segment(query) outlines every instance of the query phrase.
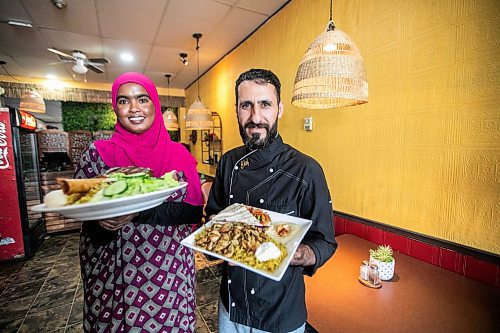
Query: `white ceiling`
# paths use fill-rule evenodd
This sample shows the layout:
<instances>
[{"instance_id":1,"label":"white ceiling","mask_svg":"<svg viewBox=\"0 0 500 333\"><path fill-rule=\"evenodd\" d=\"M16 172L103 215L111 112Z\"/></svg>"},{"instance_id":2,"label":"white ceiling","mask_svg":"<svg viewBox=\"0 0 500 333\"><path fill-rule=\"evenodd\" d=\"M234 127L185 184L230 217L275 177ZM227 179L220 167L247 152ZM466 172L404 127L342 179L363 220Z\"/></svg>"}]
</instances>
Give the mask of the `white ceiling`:
<instances>
[{"instance_id":1,"label":"white ceiling","mask_svg":"<svg viewBox=\"0 0 500 333\"><path fill-rule=\"evenodd\" d=\"M290 0L80 0L66 0L68 6L62 10L57 9L50 0L0 0L0 60L6 61L5 69L13 76L45 78L48 73L62 80L84 81L82 75L75 76L70 64L52 64L59 61L56 55L47 51L48 46L70 54L74 50L80 50L90 58L106 57L111 63L104 66L104 74L97 74L89 70L86 75L87 82L110 83L121 73L127 71L140 71L151 77L159 87L167 87L165 73L174 73L170 87L184 89L197 79L196 40L191 36L198 31L204 35L200 40L200 73L204 72L243 40ZM6 24L10 20L33 23L34 28L19 27ZM119 56L124 51L134 55L135 59L131 64L124 63ZM178 55L183 52L188 53L189 65L183 66ZM8 75L1 67L0 74Z\"/></svg>"}]
</instances>

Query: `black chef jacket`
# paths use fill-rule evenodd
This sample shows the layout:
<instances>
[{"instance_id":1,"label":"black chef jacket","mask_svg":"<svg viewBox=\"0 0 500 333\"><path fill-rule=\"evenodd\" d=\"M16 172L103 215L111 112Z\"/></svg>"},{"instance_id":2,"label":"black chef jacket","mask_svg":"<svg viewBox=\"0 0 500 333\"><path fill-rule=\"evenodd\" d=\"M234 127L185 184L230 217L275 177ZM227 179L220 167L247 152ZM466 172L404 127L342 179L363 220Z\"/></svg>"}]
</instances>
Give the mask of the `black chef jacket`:
<instances>
[{"instance_id":1,"label":"black chef jacket","mask_svg":"<svg viewBox=\"0 0 500 333\"><path fill-rule=\"evenodd\" d=\"M331 201L330 195L322 168L314 159L285 144L279 135L267 148L251 151L242 146L225 153L221 159L206 207L207 216L215 214L233 203L241 203L314 221L301 243L309 245L316 255L316 264L309 267L289 266L281 280L277 282L237 266L224 265L220 294L223 304L230 315L231 321L262 330L273 332L288 332L296 329L306 322L305 288L303 274L311 275L332 256L338 246L334 236Z\"/></svg>"}]
</instances>

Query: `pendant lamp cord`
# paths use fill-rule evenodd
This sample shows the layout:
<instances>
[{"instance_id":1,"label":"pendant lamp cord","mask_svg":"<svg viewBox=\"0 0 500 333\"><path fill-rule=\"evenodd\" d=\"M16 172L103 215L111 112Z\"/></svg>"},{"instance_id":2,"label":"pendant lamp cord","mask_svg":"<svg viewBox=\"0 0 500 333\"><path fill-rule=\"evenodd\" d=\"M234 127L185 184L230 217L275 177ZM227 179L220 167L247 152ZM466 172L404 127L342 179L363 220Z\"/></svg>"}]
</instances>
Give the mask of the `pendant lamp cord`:
<instances>
[{"instance_id":1,"label":"pendant lamp cord","mask_svg":"<svg viewBox=\"0 0 500 333\"><path fill-rule=\"evenodd\" d=\"M23 82L22 81L17 79L16 77L12 76L8 70L3 66L6 65L6 62L2 60L0 60L0 65L3 69L8 75L10 77L19 82Z\"/></svg>"},{"instance_id":2,"label":"pendant lamp cord","mask_svg":"<svg viewBox=\"0 0 500 333\"><path fill-rule=\"evenodd\" d=\"M195 37L197 41L196 47L197 55L197 67L198 77L197 84L198 96L198 100L200 100L201 102L200 95L200 90L199 86L200 74L199 75L200 71L199 56L199 37Z\"/></svg>"},{"instance_id":3,"label":"pendant lamp cord","mask_svg":"<svg viewBox=\"0 0 500 333\"><path fill-rule=\"evenodd\" d=\"M326 31L333 31L335 29L335 25L333 21L332 14L333 0L331 0L330 3L330 13L329 20Z\"/></svg>"},{"instance_id":4,"label":"pendant lamp cord","mask_svg":"<svg viewBox=\"0 0 500 333\"><path fill-rule=\"evenodd\" d=\"M169 91L170 83L170 75L167 75L167 103L168 107L170 107L169 103L170 97Z\"/></svg>"}]
</instances>

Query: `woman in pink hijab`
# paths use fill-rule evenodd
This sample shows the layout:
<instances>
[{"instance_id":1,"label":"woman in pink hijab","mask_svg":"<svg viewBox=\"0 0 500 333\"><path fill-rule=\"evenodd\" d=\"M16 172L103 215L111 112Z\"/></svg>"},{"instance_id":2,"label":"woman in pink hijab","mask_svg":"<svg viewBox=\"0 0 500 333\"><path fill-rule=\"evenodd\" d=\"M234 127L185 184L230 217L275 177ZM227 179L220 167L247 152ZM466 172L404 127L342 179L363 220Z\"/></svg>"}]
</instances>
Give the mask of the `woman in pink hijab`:
<instances>
[{"instance_id":1,"label":"woman in pink hijab","mask_svg":"<svg viewBox=\"0 0 500 333\"><path fill-rule=\"evenodd\" d=\"M191 225L200 223L202 216L203 200L195 160L181 144L171 141L163 122L160 103L156 87L150 79L140 73L124 73L116 79L112 88L112 104L118 119L111 140L101 140L90 144L82 155L75 172L75 178L91 178L103 173L113 167L124 167L133 166L150 168L156 178L172 170L177 170L179 180L188 182L188 186L172 195L168 200L158 207L138 213L105 220L83 222L80 243L80 256L84 293L84 313L83 324L85 332L126 332L135 331L158 332L191 332L195 332L195 272L193 251L179 244L190 233Z\"/></svg>"}]
</instances>

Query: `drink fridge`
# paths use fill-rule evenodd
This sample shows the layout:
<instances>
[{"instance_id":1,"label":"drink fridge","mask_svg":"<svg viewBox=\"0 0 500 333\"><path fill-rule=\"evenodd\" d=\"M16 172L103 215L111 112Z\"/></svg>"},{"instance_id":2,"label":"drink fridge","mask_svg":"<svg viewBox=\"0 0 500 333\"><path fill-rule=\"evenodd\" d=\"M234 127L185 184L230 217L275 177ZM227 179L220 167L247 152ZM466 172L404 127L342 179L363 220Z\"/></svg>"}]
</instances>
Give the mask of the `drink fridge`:
<instances>
[{"instance_id":1,"label":"drink fridge","mask_svg":"<svg viewBox=\"0 0 500 333\"><path fill-rule=\"evenodd\" d=\"M45 220L41 214L30 211L31 206L41 203L42 194L41 189L38 150L36 132L36 118L25 112L12 108L0 107L0 261L5 261L31 257L42 242L46 234Z\"/></svg>"}]
</instances>

